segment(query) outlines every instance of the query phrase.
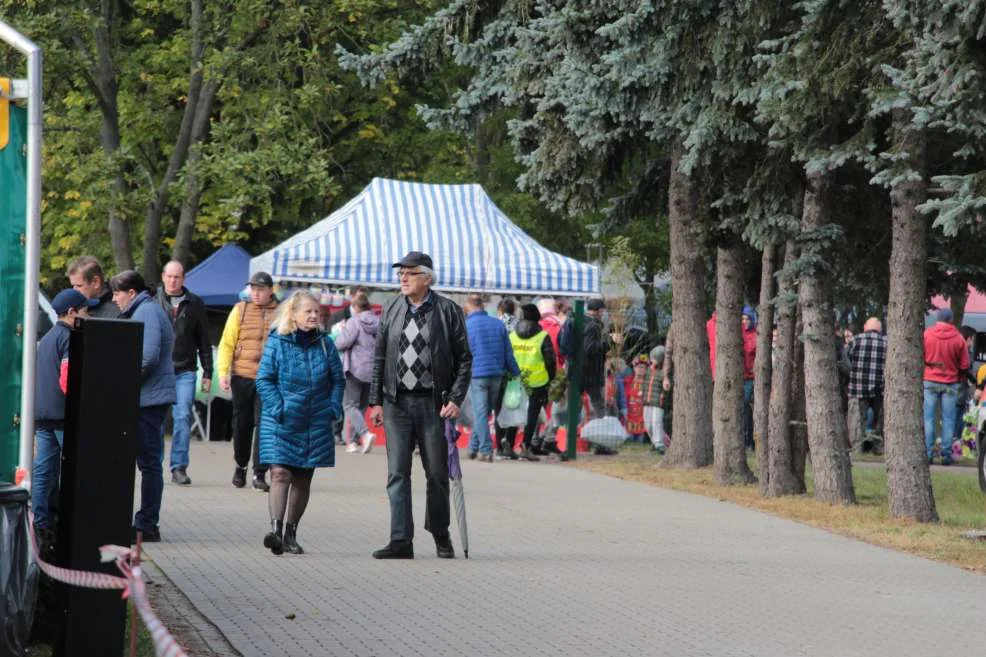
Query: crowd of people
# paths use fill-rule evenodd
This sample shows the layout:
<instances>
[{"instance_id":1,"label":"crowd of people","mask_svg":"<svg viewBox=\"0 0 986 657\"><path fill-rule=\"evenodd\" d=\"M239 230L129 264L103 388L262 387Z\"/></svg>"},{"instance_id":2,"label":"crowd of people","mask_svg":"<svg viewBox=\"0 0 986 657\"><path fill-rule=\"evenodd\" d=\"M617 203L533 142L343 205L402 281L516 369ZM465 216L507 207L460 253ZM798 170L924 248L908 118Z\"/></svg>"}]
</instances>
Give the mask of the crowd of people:
<instances>
[{"instance_id":1,"label":"crowd of people","mask_svg":"<svg viewBox=\"0 0 986 657\"><path fill-rule=\"evenodd\" d=\"M491 315L481 294L470 294L461 306L432 290L435 278L431 256L413 251L394 264L401 290L376 313L364 288L356 288L344 313L325 320L318 298L303 290L279 301L270 274L258 272L246 283L250 295L230 309L215 358L219 387L231 393L234 417L232 486L246 488L248 467L252 467L252 489L267 493L270 528L261 541L273 554L303 553L297 531L308 502L315 469L334 466L339 433L348 453L369 453L379 427L385 429L391 523L388 545L373 553L374 558L413 558L414 525L411 510L411 459L419 453L427 480L425 528L432 534L439 558L455 557L449 533L449 485L446 434L449 424L472 427L466 456L477 461L528 460L559 453L557 432L574 412L585 422L615 415L629 437L662 452L670 444L674 341L624 352L624 336L607 328L603 299L588 300L582 343L575 346L569 308L550 297L522 305L505 298ZM72 261L66 273L72 287L59 292L51 302L59 321L38 343L36 442L32 495L36 530L46 539L52 531L51 495L57 488L65 419L70 328L80 319L113 317L143 323L137 461L141 476L141 502L132 526L148 542L161 541L159 518L164 486L164 433L169 410L172 418L171 483L190 486L189 452L197 369L202 367L201 391L212 390L213 358L204 302L184 286L184 269L180 261L166 263L156 293L136 271L124 271L107 280L97 259L86 256ZM927 455L949 465L972 374L971 355L975 330L954 327L950 310L942 309L924 336L924 414ZM835 352L844 376L850 445L879 452L881 445L886 340L880 320L871 317L858 335L840 333ZM752 449L752 398L757 331L755 310L745 307L741 318L743 335L744 437ZM581 408L568 409L568 367L577 349L583 354ZM716 355L714 315L707 325L713 377ZM604 455L615 451L600 443L594 451ZM978 399L986 374L984 366L979 377Z\"/></svg>"}]
</instances>

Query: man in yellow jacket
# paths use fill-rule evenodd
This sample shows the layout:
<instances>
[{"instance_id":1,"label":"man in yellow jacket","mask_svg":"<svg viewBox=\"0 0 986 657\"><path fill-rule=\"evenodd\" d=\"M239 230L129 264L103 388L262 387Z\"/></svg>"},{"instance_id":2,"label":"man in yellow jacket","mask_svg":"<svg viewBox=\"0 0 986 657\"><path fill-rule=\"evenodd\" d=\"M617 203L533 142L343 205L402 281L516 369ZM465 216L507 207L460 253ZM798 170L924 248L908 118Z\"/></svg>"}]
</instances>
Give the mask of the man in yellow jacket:
<instances>
[{"instance_id":1,"label":"man in yellow jacket","mask_svg":"<svg viewBox=\"0 0 986 657\"><path fill-rule=\"evenodd\" d=\"M234 430L233 434L235 469L231 485L239 489L246 486L246 469L252 454L253 464L253 489L266 493L269 489L266 479L267 465L259 463L258 442L253 439L259 416L259 399L256 393L255 382L259 365L275 314L278 302L273 293L273 280L267 272L257 272L249 280L250 300L236 304L229 315L218 347L217 366L221 389L232 392Z\"/></svg>"}]
</instances>

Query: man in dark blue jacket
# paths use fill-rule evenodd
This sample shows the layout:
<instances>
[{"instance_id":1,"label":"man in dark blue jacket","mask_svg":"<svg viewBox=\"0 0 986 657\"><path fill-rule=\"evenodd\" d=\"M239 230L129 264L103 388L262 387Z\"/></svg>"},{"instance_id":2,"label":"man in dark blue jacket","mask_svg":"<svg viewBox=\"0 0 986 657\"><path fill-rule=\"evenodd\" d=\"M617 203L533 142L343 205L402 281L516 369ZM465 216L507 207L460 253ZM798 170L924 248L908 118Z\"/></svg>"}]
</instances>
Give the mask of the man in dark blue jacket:
<instances>
[{"instance_id":1,"label":"man in dark blue jacket","mask_svg":"<svg viewBox=\"0 0 986 657\"><path fill-rule=\"evenodd\" d=\"M35 409L35 422L36 454L32 469L31 504L34 515L34 525L41 536L54 525L49 512L49 499L57 488L60 474L60 460L63 441L70 331L76 317L86 317L91 306L99 303L98 299L91 301L82 293L73 289L65 289L52 299L52 306L59 319L39 342L37 348L37 363Z\"/></svg>"},{"instance_id":2,"label":"man in dark blue jacket","mask_svg":"<svg viewBox=\"0 0 986 657\"><path fill-rule=\"evenodd\" d=\"M514 377L520 376L520 371L504 323L486 312L481 294L471 294L466 301L466 330L472 357L472 379L469 392L474 418L468 453L469 458L487 462L493 462L492 445L488 422L489 413L496 407L503 376L508 372Z\"/></svg>"}]
</instances>

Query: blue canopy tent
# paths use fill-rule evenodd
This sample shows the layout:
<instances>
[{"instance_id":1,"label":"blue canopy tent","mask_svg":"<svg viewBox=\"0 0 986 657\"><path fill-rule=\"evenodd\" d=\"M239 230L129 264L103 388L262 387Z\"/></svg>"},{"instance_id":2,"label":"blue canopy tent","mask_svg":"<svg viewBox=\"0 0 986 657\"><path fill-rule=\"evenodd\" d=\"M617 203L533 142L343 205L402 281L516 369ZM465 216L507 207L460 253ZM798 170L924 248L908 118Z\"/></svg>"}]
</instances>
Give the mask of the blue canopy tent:
<instances>
[{"instance_id":1,"label":"blue canopy tent","mask_svg":"<svg viewBox=\"0 0 986 657\"><path fill-rule=\"evenodd\" d=\"M425 184L375 178L363 191L336 212L250 262L250 272L267 271L277 280L341 285L362 284L383 288L400 287L391 265L411 249L429 253L435 262L436 288L444 291L585 296L596 296L601 292L598 268L550 251L525 234L492 202L480 185Z\"/></svg>"},{"instance_id":2,"label":"blue canopy tent","mask_svg":"<svg viewBox=\"0 0 986 657\"><path fill-rule=\"evenodd\" d=\"M251 255L238 245L230 243L223 246L186 274L185 285L189 290L200 297L207 306L234 306L239 300L239 294L246 284L249 274Z\"/></svg>"}]
</instances>

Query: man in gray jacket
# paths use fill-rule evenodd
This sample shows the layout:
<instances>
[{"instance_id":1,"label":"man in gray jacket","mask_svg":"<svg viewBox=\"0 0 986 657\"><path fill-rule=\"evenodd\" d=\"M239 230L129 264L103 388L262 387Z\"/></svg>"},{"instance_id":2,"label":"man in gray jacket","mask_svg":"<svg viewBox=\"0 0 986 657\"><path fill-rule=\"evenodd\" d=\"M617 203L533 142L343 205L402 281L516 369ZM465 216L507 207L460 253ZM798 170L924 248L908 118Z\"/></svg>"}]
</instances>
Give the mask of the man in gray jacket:
<instances>
[{"instance_id":1,"label":"man in gray jacket","mask_svg":"<svg viewBox=\"0 0 986 657\"><path fill-rule=\"evenodd\" d=\"M413 524L411 498L411 458L415 444L419 447L427 481L425 529L432 533L439 558L455 558L449 532L450 516L449 499L448 452L444 432L444 420L456 418L470 383L472 362L462 309L450 300L431 291L435 278L431 256L413 250L393 266L397 268L402 294L385 305L377 342L369 400L372 423L385 426L388 463L387 489L391 513L390 543L372 554L377 559L413 559Z\"/></svg>"}]
</instances>

